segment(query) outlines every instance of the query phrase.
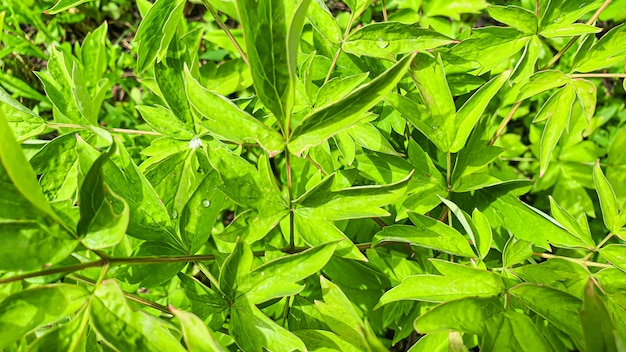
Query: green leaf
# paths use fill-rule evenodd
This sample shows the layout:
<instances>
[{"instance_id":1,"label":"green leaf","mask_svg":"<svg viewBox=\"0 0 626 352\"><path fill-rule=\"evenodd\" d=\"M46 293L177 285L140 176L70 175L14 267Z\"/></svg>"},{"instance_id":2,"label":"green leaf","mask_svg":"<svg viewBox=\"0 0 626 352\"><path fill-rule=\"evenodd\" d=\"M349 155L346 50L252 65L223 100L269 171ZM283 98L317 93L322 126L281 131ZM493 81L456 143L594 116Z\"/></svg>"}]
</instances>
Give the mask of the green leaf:
<instances>
[{"instance_id":1,"label":"green leaf","mask_svg":"<svg viewBox=\"0 0 626 352\"><path fill-rule=\"evenodd\" d=\"M299 155L306 149L318 145L335 134L349 127L365 117L367 111L385 97L397 84L406 72L416 54L406 56L386 71L371 81L363 85L350 94L339 101L314 112L306 116L300 125L296 126L292 134L288 147L290 152Z\"/></svg>"},{"instance_id":2,"label":"green leaf","mask_svg":"<svg viewBox=\"0 0 626 352\"><path fill-rule=\"evenodd\" d=\"M4 349L9 346L15 341L39 327L61 320L79 309L85 302L89 295L85 289L77 285L61 284L54 284L28 289L14 294L4 299L0 304L0 348Z\"/></svg>"},{"instance_id":3,"label":"green leaf","mask_svg":"<svg viewBox=\"0 0 626 352\"><path fill-rule=\"evenodd\" d=\"M121 142L116 139L118 154L105 164L103 170L104 180L114 192L120 196L128 203L130 211L130 219L127 231L127 235L146 240L164 241L174 244L178 244L179 240L170 224L170 216L151 185L137 167ZM94 150L80 138L77 145L77 150L79 157L79 166L81 170L86 170L90 165L87 155Z\"/></svg>"},{"instance_id":4,"label":"green leaf","mask_svg":"<svg viewBox=\"0 0 626 352\"><path fill-rule=\"evenodd\" d=\"M29 351L37 352L54 351L62 351L73 352L84 351L86 347L86 338L89 320L88 318L87 309L83 309L69 322L55 328L37 339L33 344L29 346Z\"/></svg>"},{"instance_id":5,"label":"green leaf","mask_svg":"<svg viewBox=\"0 0 626 352\"><path fill-rule=\"evenodd\" d=\"M565 228L572 234L574 235L586 244L591 248L595 247L595 243L588 228L583 228L570 213L556 202L552 196L549 197L551 208L551 213L554 218Z\"/></svg>"},{"instance_id":6,"label":"green leaf","mask_svg":"<svg viewBox=\"0 0 626 352\"><path fill-rule=\"evenodd\" d=\"M488 322L488 331L484 336L480 347L480 351L487 351L491 352L506 351L537 352L535 351L548 352L552 351L551 347L546 342L529 316L516 311L510 310L496 316Z\"/></svg>"},{"instance_id":7,"label":"green leaf","mask_svg":"<svg viewBox=\"0 0 626 352\"><path fill-rule=\"evenodd\" d=\"M219 288L226 296L232 302L238 297L240 292L239 286L245 284L244 280L251 271L253 262L253 254L249 246L244 241L238 240L234 249L224 262L220 270L219 281Z\"/></svg>"},{"instance_id":8,"label":"green leaf","mask_svg":"<svg viewBox=\"0 0 626 352\"><path fill-rule=\"evenodd\" d=\"M53 15L62 12L71 8L87 2L94 1L92 0L58 0L51 8L43 12L49 15Z\"/></svg>"},{"instance_id":9,"label":"green leaf","mask_svg":"<svg viewBox=\"0 0 626 352\"><path fill-rule=\"evenodd\" d=\"M183 122L175 116L173 112L159 105L149 106L140 105L135 107L149 126L157 132L172 138L184 140L191 140L196 135L186 127Z\"/></svg>"},{"instance_id":10,"label":"green leaf","mask_svg":"<svg viewBox=\"0 0 626 352\"><path fill-rule=\"evenodd\" d=\"M437 260L432 260L433 265L445 276L435 275L420 275L410 276L403 280L401 284L386 292L381 298L379 304L383 305L392 302L403 300L413 300L433 302L443 302L471 296L484 297L496 295L504 290L504 284L498 275L485 270L468 267L459 264L446 262Z\"/></svg>"},{"instance_id":11,"label":"green leaf","mask_svg":"<svg viewBox=\"0 0 626 352\"><path fill-rule=\"evenodd\" d=\"M182 238L190 253L195 253L201 246L205 244L211 234L210 230L215 224L218 213L222 210L222 206L224 202L224 197L218 188L221 183L217 172L213 171L206 175L184 207L181 213L180 222L180 231Z\"/></svg>"},{"instance_id":12,"label":"green leaf","mask_svg":"<svg viewBox=\"0 0 626 352\"><path fill-rule=\"evenodd\" d=\"M506 6L492 6L487 7L488 14L494 19L500 22L515 28L527 34L535 34L538 29L538 19L534 13L521 7L512 5Z\"/></svg>"},{"instance_id":13,"label":"green leaf","mask_svg":"<svg viewBox=\"0 0 626 352\"><path fill-rule=\"evenodd\" d=\"M494 316L504 311L503 304L495 297L469 297L441 304L431 309L416 320L414 324L416 330L420 333L428 333L428 334L451 330L475 334L480 335L486 333L486 322ZM463 312L463 314L458 313Z\"/></svg>"},{"instance_id":14,"label":"green leaf","mask_svg":"<svg viewBox=\"0 0 626 352\"><path fill-rule=\"evenodd\" d=\"M441 222L426 216L414 213L408 213L414 225L415 226L403 225L393 225L385 227L375 235L372 241L372 245L376 245L384 242L405 242L414 245L429 248L464 257L476 257L466 238L453 228Z\"/></svg>"},{"instance_id":15,"label":"green leaf","mask_svg":"<svg viewBox=\"0 0 626 352\"><path fill-rule=\"evenodd\" d=\"M429 17L436 16L440 16L449 17L455 20L459 20L461 14L468 13L479 13L483 9L487 7L488 3L484 0L470 0L458 1L438 0L435 0L424 3L424 15Z\"/></svg>"},{"instance_id":16,"label":"green leaf","mask_svg":"<svg viewBox=\"0 0 626 352\"><path fill-rule=\"evenodd\" d=\"M503 254L503 267L511 267L516 264L521 263L525 261L533 255L532 243L527 241L521 240L517 240L513 237L511 237L504 249Z\"/></svg>"},{"instance_id":17,"label":"green leaf","mask_svg":"<svg viewBox=\"0 0 626 352\"><path fill-rule=\"evenodd\" d=\"M376 127L370 123L363 122L352 125L346 131L352 138L356 144L366 149L383 153L394 155L400 155L393 147L380 131Z\"/></svg>"},{"instance_id":18,"label":"green leaf","mask_svg":"<svg viewBox=\"0 0 626 352\"><path fill-rule=\"evenodd\" d=\"M434 143L439 147L441 151L447 152L453 143L456 132L454 124L454 119L456 111L455 105L446 80L441 56L436 60L424 54L419 54L416 59L411 71L415 83L419 91L421 99L427 110L427 115L423 115L409 120L411 122ZM407 114L415 114L415 110L411 109L414 111L408 112L399 111L406 117Z\"/></svg>"},{"instance_id":19,"label":"green leaf","mask_svg":"<svg viewBox=\"0 0 626 352\"><path fill-rule=\"evenodd\" d=\"M563 72L554 70L546 70L544 71L540 71L532 75L527 83L522 86L516 99L518 102L529 98L543 92L565 85L570 79Z\"/></svg>"},{"instance_id":20,"label":"green leaf","mask_svg":"<svg viewBox=\"0 0 626 352\"><path fill-rule=\"evenodd\" d=\"M583 79L573 79L572 83L576 91L577 100L583 110L583 112L589 124L594 115L596 107L597 101L597 89L595 85L591 82L587 80Z\"/></svg>"},{"instance_id":21,"label":"green leaf","mask_svg":"<svg viewBox=\"0 0 626 352\"><path fill-rule=\"evenodd\" d=\"M382 216L388 216L390 213L380 208L386 205L390 204L396 200L406 192L407 185L413 174L413 172L403 179L395 183L386 185L359 186L336 190L332 188L336 173L326 178L312 188L299 198L294 201L299 208L306 208L314 216L325 219L332 220L341 220Z\"/></svg>"},{"instance_id":22,"label":"green leaf","mask_svg":"<svg viewBox=\"0 0 626 352\"><path fill-rule=\"evenodd\" d=\"M424 51L452 43L455 41L435 31L420 28L414 25L409 25L396 22L380 22L366 25L353 32L342 44L342 48L345 52L358 55L363 55L386 59L393 59L396 55L411 53L417 51Z\"/></svg>"},{"instance_id":23,"label":"green leaf","mask_svg":"<svg viewBox=\"0 0 626 352\"><path fill-rule=\"evenodd\" d=\"M582 297L583 288L589 277L589 273L586 268L577 263L563 259L557 258L538 264L531 264L511 269L515 274L525 281L532 282L544 285L563 291L567 292L576 297Z\"/></svg>"},{"instance_id":24,"label":"green leaf","mask_svg":"<svg viewBox=\"0 0 626 352\"><path fill-rule=\"evenodd\" d=\"M447 58L451 63L465 66L476 71L479 75L489 71L500 64L501 62L514 55L522 49L531 37L513 28L491 27L479 28L473 31L471 37L463 41L454 47L450 52L451 57Z\"/></svg>"},{"instance_id":25,"label":"green leaf","mask_svg":"<svg viewBox=\"0 0 626 352\"><path fill-rule=\"evenodd\" d=\"M578 72L589 72L598 70L606 67L615 65L621 62L626 52L623 44L626 39L626 26L624 23L613 28L606 34L594 45L587 51L583 55L575 64L574 70Z\"/></svg>"},{"instance_id":26,"label":"green leaf","mask_svg":"<svg viewBox=\"0 0 626 352\"><path fill-rule=\"evenodd\" d=\"M185 84L184 73L186 48L178 41L182 41L177 36L170 43L163 61L156 64L154 68L155 78L157 84L162 98L166 101L176 118L183 122L187 129L193 132L195 127L185 90Z\"/></svg>"},{"instance_id":27,"label":"green leaf","mask_svg":"<svg viewBox=\"0 0 626 352\"><path fill-rule=\"evenodd\" d=\"M540 32L568 27L582 17L583 15L600 7L603 1L595 0L587 2L560 0L551 0L542 12L542 15L540 23Z\"/></svg>"},{"instance_id":28,"label":"green leaf","mask_svg":"<svg viewBox=\"0 0 626 352\"><path fill-rule=\"evenodd\" d=\"M480 212L476 207L472 213L472 219L476 230L474 234L476 238L475 239L477 243L475 245L477 249L481 259L484 259L490 250L493 239L493 235L491 226L486 216L481 212Z\"/></svg>"},{"instance_id":29,"label":"green leaf","mask_svg":"<svg viewBox=\"0 0 626 352\"><path fill-rule=\"evenodd\" d=\"M195 278L179 272L178 276L181 281L181 285L191 305L191 312L199 317L214 331L221 328L227 316L229 307L222 295L204 285Z\"/></svg>"},{"instance_id":30,"label":"green leaf","mask_svg":"<svg viewBox=\"0 0 626 352\"><path fill-rule=\"evenodd\" d=\"M173 38L184 8L185 0L157 0L150 8L138 27L134 41L138 44L137 70L140 74L150 68L155 61L161 61L165 56L170 42Z\"/></svg>"},{"instance_id":31,"label":"green leaf","mask_svg":"<svg viewBox=\"0 0 626 352\"><path fill-rule=\"evenodd\" d=\"M465 102L456 114L454 122L456 129L456 133L449 151L455 153L459 151L464 147L471 132L484 112L488 105L493 99L500 89L509 78L512 71L505 71L485 84Z\"/></svg>"},{"instance_id":32,"label":"green leaf","mask_svg":"<svg viewBox=\"0 0 626 352\"><path fill-rule=\"evenodd\" d=\"M341 257L364 261L368 260L364 256L349 238L331 222L327 220L314 215L309 209L304 208L294 210L294 220L295 232L300 239L310 246L316 246L333 242L337 243L335 254Z\"/></svg>"},{"instance_id":33,"label":"green leaf","mask_svg":"<svg viewBox=\"0 0 626 352\"><path fill-rule=\"evenodd\" d=\"M80 49L80 54L77 53L81 60L83 67L90 68L83 72L83 73L87 86L95 89L105 73L108 66L108 59L106 41L107 43L108 25L106 21L104 23L88 34L84 39Z\"/></svg>"},{"instance_id":34,"label":"green leaf","mask_svg":"<svg viewBox=\"0 0 626 352\"><path fill-rule=\"evenodd\" d=\"M616 267L622 271L626 272L626 245L611 244L603 247L599 252L602 257Z\"/></svg>"},{"instance_id":35,"label":"green leaf","mask_svg":"<svg viewBox=\"0 0 626 352\"><path fill-rule=\"evenodd\" d=\"M47 68L49 69L47 73L38 72L36 74L42 83L47 96L53 104L67 121L73 122L83 125L94 124L96 116L93 114L85 116L85 112L90 111L92 102L88 93L84 91L84 83L80 78L80 70L74 61L68 61L73 65L71 71L66 60L65 55L62 51L52 48ZM79 75L77 78L75 74Z\"/></svg>"},{"instance_id":36,"label":"green leaf","mask_svg":"<svg viewBox=\"0 0 626 352\"><path fill-rule=\"evenodd\" d=\"M171 335L162 321L144 312L131 309L125 299L122 291L114 280L105 280L94 292L91 303L91 320L92 326L105 341L116 350L125 351L184 351L177 338Z\"/></svg>"},{"instance_id":37,"label":"green leaf","mask_svg":"<svg viewBox=\"0 0 626 352\"><path fill-rule=\"evenodd\" d=\"M556 221L539 210L524 203L516 197L510 194L502 194L491 187L479 192L475 201L481 203L476 205L487 217L490 223L494 228L498 228L497 224L503 224L503 228L511 232L516 238L528 241L541 248L550 249L548 242L561 247L580 247L587 248L586 244L575 236L572 235L556 224Z\"/></svg>"},{"instance_id":38,"label":"green leaf","mask_svg":"<svg viewBox=\"0 0 626 352\"><path fill-rule=\"evenodd\" d=\"M341 29L324 1L316 0L312 2L307 13L307 18L315 30L321 34L325 39L334 44L339 44L342 40L343 36Z\"/></svg>"},{"instance_id":39,"label":"green leaf","mask_svg":"<svg viewBox=\"0 0 626 352\"><path fill-rule=\"evenodd\" d=\"M367 333L365 325L351 302L336 284L321 276L320 279L323 301L316 301L315 305L332 331L342 338L358 348L362 350L366 350L365 334Z\"/></svg>"},{"instance_id":40,"label":"green leaf","mask_svg":"<svg viewBox=\"0 0 626 352\"><path fill-rule=\"evenodd\" d=\"M612 232L618 231L623 224L621 223L618 210L618 205L616 197L612 187L603 173L598 161L593 169L593 179L597 194L599 199L603 217L603 221L607 229Z\"/></svg>"},{"instance_id":41,"label":"green leaf","mask_svg":"<svg viewBox=\"0 0 626 352\"><path fill-rule=\"evenodd\" d=\"M353 75L345 77L341 77L334 78L324 84L319 90L316 96L315 102L315 106L321 108L334 103L340 100L353 91L368 77L369 73L361 73Z\"/></svg>"},{"instance_id":42,"label":"green leaf","mask_svg":"<svg viewBox=\"0 0 626 352\"><path fill-rule=\"evenodd\" d=\"M54 219L58 219L47 200L37 182L37 177L20 147L17 143L4 115L0 110L0 139L3 143L0 143L0 157L1 165L5 171L1 173L6 175L19 193L33 206Z\"/></svg>"},{"instance_id":43,"label":"green leaf","mask_svg":"<svg viewBox=\"0 0 626 352\"><path fill-rule=\"evenodd\" d=\"M556 289L545 286L532 283L523 283L510 288L508 292L525 304L531 309L555 326L565 332L577 342L577 346L582 340L582 330L578 320L578 314L582 307L582 301L571 295Z\"/></svg>"},{"instance_id":44,"label":"green leaf","mask_svg":"<svg viewBox=\"0 0 626 352\"><path fill-rule=\"evenodd\" d=\"M242 284L237 288L241 293L246 295L247 299L252 303L256 304L265 302L275 298L293 295L301 291L303 287L297 283L321 270L327 264L334 252L336 244L332 243L312 248L297 254L281 257L277 259L266 263L256 268L246 277L242 280Z\"/></svg>"},{"instance_id":45,"label":"green leaf","mask_svg":"<svg viewBox=\"0 0 626 352\"><path fill-rule=\"evenodd\" d=\"M1 102L18 111L33 117L39 117L39 115L34 112L26 107L16 100L1 87L0 88L0 102Z\"/></svg>"},{"instance_id":46,"label":"green leaf","mask_svg":"<svg viewBox=\"0 0 626 352\"><path fill-rule=\"evenodd\" d=\"M185 78L187 95L192 106L207 118L200 123L220 138L241 144L246 143L258 143L272 155L280 153L285 147L285 143L279 134L249 114L242 110L229 100L206 89L186 71Z\"/></svg>"},{"instance_id":47,"label":"green leaf","mask_svg":"<svg viewBox=\"0 0 626 352\"><path fill-rule=\"evenodd\" d=\"M226 352L227 348L221 345L212 332L207 327L202 320L192 313L187 312L182 310L178 310L170 306L170 310L179 320L182 328L182 332L186 347L189 351L200 352Z\"/></svg>"},{"instance_id":48,"label":"green leaf","mask_svg":"<svg viewBox=\"0 0 626 352\"><path fill-rule=\"evenodd\" d=\"M575 91L571 85L566 85L553 94L550 98L542 107L535 118L534 122L547 120L541 139L540 154L540 178L544 175L552 158L554 150L564 130L568 128L574 102L576 98Z\"/></svg>"},{"instance_id":49,"label":"green leaf","mask_svg":"<svg viewBox=\"0 0 626 352\"><path fill-rule=\"evenodd\" d=\"M616 352L623 349L623 344L620 337L616 335L616 330L602 298L597 294L593 280L589 279L584 292L583 304L583 308L580 312L580 320L582 327L585 342L586 350L590 352ZM622 345L618 349L618 343Z\"/></svg>"},{"instance_id":50,"label":"green leaf","mask_svg":"<svg viewBox=\"0 0 626 352\"><path fill-rule=\"evenodd\" d=\"M301 339L306 346L308 351L332 351L355 352L363 351L330 331L320 330L297 330L292 332Z\"/></svg>"},{"instance_id":51,"label":"green leaf","mask_svg":"<svg viewBox=\"0 0 626 352\"><path fill-rule=\"evenodd\" d=\"M239 347L243 350L253 352L266 350L275 351L305 351L306 347L302 341L295 335L277 324L271 319L264 314L244 297L242 297L235 302L231 309L231 318L229 326L229 332L236 342Z\"/></svg>"},{"instance_id":52,"label":"green leaf","mask_svg":"<svg viewBox=\"0 0 626 352\"><path fill-rule=\"evenodd\" d=\"M288 132L289 121L294 102L295 88L296 61L301 32L310 0L291 1L277 0L266 1L238 0L236 2L242 26L243 26L248 58L256 91L261 102L274 114L281 125Z\"/></svg>"},{"instance_id":53,"label":"green leaf","mask_svg":"<svg viewBox=\"0 0 626 352\"><path fill-rule=\"evenodd\" d=\"M104 181L103 168L104 165L115 151L115 144L113 144L108 152L103 154L96 160L87 173L80 189L80 213L81 217L77 226L77 234L82 237L82 242L87 248L94 249L100 249L114 246L122 240L125 234L129 221L129 211L128 204L120 197L112 191Z\"/></svg>"},{"instance_id":54,"label":"green leaf","mask_svg":"<svg viewBox=\"0 0 626 352\"><path fill-rule=\"evenodd\" d=\"M433 333L427 334L422 336L407 352L449 352L449 332L440 332L438 333Z\"/></svg>"},{"instance_id":55,"label":"green leaf","mask_svg":"<svg viewBox=\"0 0 626 352\"><path fill-rule=\"evenodd\" d=\"M575 23L570 25L571 26L557 28L553 28L542 30L540 34L545 38L568 37L578 36L586 34L597 33L601 32L603 28L596 27L592 25L583 24L579 23Z\"/></svg>"}]
</instances>

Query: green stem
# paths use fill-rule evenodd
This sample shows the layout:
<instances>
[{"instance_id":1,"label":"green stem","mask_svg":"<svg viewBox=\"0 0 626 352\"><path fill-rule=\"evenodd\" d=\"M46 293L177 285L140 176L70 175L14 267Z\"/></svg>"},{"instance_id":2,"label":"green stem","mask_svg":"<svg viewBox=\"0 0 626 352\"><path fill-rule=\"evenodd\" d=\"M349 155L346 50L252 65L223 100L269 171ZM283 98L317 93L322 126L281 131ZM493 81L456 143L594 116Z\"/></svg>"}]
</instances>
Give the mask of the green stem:
<instances>
[{"instance_id":1,"label":"green stem","mask_svg":"<svg viewBox=\"0 0 626 352\"><path fill-rule=\"evenodd\" d=\"M210 4L207 0L202 0L203 4L209 11L215 20L218 25L226 34L246 64L249 66L250 64L246 55L243 51L239 44L231 33L228 27L222 22L214 8Z\"/></svg>"},{"instance_id":2,"label":"green stem","mask_svg":"<svg viewBox=\"0 0 626 352\"><path fill-rule=\"evenodd\" d=\"M163 313L167 314L168 317L172 317L172 315L168 308L164 306L154 302L148 300L136 295L127 292L123 292L125 297L130 300L149 307L153 308L162 312ZM87 277L81 275L75 274L70 274L66 276L69 279L89 285L93 286L97 286L97 282Z\"/></svg>"},{"instance_id":3,"label":"green stem","mask_svg":"<svg viewBox=\"0 0 626 352\"><path fill-rule=\"evenodd\" d=\"M493 145L495 142L504 132L508 123L509 123L519 107L521 106L522 102L523 101L518 101L518 102L514 104L511 108L511 109L503 121L502 121L493 137L492 138L489 142L489 146Z\"/></svg>"},{"instance_id":4,"label":"green stem","mask_svg":"<svg viewBox=\"0 0 626 352\"><path fill-rule=\"evenodd\" d=\"M294 206L293 202L294 198L293 193L292 174L292 170L290 160L290 152L286 150L286 164L287 180L288 194L289 216L289 247L291 250L295 249L295 221Z\"/></svg>"},{"instance_id":5,"label":"green stem","mask_svg":"<svg viewBox=\"0 0 626 352\"><path fill-rule=\"evenodd\" d=\"M587 267L594 267L609 268L613 266L609 264L598 263L584 260L584 259L573 258L555 255L547 253L533 253L534 256L536 256L547 259L562 259L577 263Z\"/></svg>"},{"instance_id":6,"label":"green stem","mask_svg":"<svg viewBox=\"0 0 626 352\"><path fill-rule=\"evenodd\" d=\"M333 71L337 63L341 50L342 47L341 42L334 56L330 67L326 77L323 83L327 83L329 81ZM351 16L348 24L344 32L343 39L342 37L342 42L347 38L349 34L354 21L354 20L353 16Z\"/></svg>"},{"instance_id":7,"label":"green stem","mask_svg":"<svg viewBox=\"0 0 626 352\"><path fill-rule=\"evenodd\" d=\"M451 189L451 153L449 150L447 153L447 164L446 177L447 189L449 193Z\"/></svg>"},{"instance_id":8,"label":"green stem","mask_svg":"<svg viewBox=\"0 0 626 352\"><path fill-rule=\"evenodd\" d=\"M572 74L571 77L574 78L626 78L626 73L622 74L616 73L585 73L581 74Z\"/></svg>"},{"instance_id":9,"label":"green stem","mask_svg":"<svg viewBox=\"0 0 626 352\"><path fill-rule=\"evenodd\" d=\"M614 235L615 234L611 232L597 245L596 249L599 249L611 239Z\"/></svg>"}]
</instances>

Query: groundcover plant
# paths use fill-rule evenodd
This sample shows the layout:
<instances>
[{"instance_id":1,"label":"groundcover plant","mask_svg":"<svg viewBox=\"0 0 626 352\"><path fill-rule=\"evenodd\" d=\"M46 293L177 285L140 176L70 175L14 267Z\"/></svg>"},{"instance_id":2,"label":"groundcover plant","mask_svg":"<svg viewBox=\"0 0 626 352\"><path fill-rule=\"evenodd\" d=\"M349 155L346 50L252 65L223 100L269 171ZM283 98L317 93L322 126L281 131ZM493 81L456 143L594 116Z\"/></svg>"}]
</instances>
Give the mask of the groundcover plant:
<instances>
[{"instance_id":1,"label":"groundcover plant","mask_svg":"<svg viewBox=\"0 0 626 352\"><path fill-rule=\"evenodd\" d=\"M626 1L570 0L531 1L355 0L336 1L306 0L136 0L61 0L57 2L1 0L0 15L0 349L7 351L507 351L626 351L626 122L624 82L626 63Z\"/></svg>"}]
</instances>

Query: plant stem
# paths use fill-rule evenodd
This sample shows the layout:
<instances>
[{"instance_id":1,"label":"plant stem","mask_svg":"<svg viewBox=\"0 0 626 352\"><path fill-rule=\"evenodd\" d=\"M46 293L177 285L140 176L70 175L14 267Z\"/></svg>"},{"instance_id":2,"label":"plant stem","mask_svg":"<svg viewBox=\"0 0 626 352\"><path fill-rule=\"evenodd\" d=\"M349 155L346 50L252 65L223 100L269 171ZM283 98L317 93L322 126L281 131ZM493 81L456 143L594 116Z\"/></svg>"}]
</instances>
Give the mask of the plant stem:
<instances>
[{"instance_id":1,"label":"plant stem","mask_svg":"<svg viewBox=\"0 0 626 352\"><path fill-rule=\"evenodd\" d=\"M574 78L626 78L626 73L622 74L616 73L584 73L580 74L572 74L571 77Z\"/></svg>"},{"instance_id":2,"label":"plant stem","mask_svg":"<svg viewBox=\"0 0 626 352\"><path fill-rule=\"evenodd\" d=\"M291 296L287 296L286 299L285 306L283 312L283 320L282 324L283 328L286 328L287 326L287 322L290 310L290 306Z\"/></svg>"},{"instance_id":3,"label":"plant stem","mask_svg":"<svg viewBox=\"0 0 626 352\"><path fill-rule=\"evenodd\" d=\"M168 308L164 306L154 302L148 300L136 295L127 292L123 292L125 297L130 300L149 307L153 308L162 312L163 313L167 314L168 317L172 317L172 315ZM93 286L97 286L96 281L84 276L76 274L68 274L67 277L72 280Z\"/></svg>"},{"instance_id":4,"label":"plant stem","mask_svg":"<svg viewBox=\"0 0 626 352\"><path fill-rule=\"evenodd\" d=\"M339 46L334 56L330 67L326 77L323 83L327 83L330 79L330 77L336 65L341 51L342 46L341 44L343 43L339 43ZM349 34L354 21L354 20L353 16L351 16L348 24L344 32L343 39L342 37L342 42L346 39Z\"/></svg>"},{"instance_id":5,"label":"plant stem","mask_svg":"<svg viewBox=\"0 0 626 352\"><path fill-rule=\"evenodd\" d=\"M580 259L560 256L547 253L533 253L534 256L536 256L547 259L562 259L577 263L588 267L596 267L607 268L612 267L612 265L587 261L583 259Z\"/></svg>"},{"instance_id":6,"label":"plant stem","mask_svg":"<svg viewBox=\"0 0 626 352\"><path fill-rule=\"evenodd\" d=\"M614 233L610 232L597 246L596 249L599 249L614 236Z\"/></svg>"},{"instance_id":7,"label":"plant stem","mask_svg":"<svg viewBox=\"0 0 626 352\"><path fill-rule=\"evenodd\" d=\"M294 198L293 195L292 172L290 160L290 152L286 150L286 161L287 183L288 193L289 215L289 248L295 249L295 218L293 202Z\"/></svg>"},{"instance_id":8,"label":"plant stem","mask_svg":"<svg viewBox=\"0 0 626 352\"><path fill-rule=\"evenodd\" d=\"M447 153L447 164L446 177L447 189L449 193L451 189L451 165L451 153L449 150Z\"/></svg>"},{"instance_id":9,"label":"plant stem","mask_svg":"<svg viewBox=\"0 0 626 352\"><path fill-rule=\"evenodd\" d=\"M514 104L511 108L511 109L503 121L502 121L493 137L492 138L489 142L489 146L493 145L495 142L504 132L508 123L509 123L519 107L521 106L522 102L523 101L518 101L518 102Z\"/></svg>"},{"instance_id":10,"label":"plant stem","mask_svg":"<svg viewBox=\"0 0 626 352\"><path fill-rule=\"evenodd\" d=\"M535 9L535 14L538 19L539 19L540 15L540 0L536 0Z\"/></svg>"},{"instance_id":11,"label":"plant stem","mask_svg":"<svg viewBox=\"0 0 626 352\"><path fill-rule=\"evenodd\" d=\"M209 0L202 0L203 4L209 11L215 20L218 25L226 34L244 61L248 66L250 65L247 56L243 51L239 44L234 37L227 26L220 19L218 14L208 1Z\"/></svg>"},{"instance_id":12,"label":"plant stem","mask_svg":"<svg viewBox=\"0 0 626 352\"><path fill-rule=\"evenodd\" d=\"M388 21L388 15L386 7L385 0L381 0L382 11L383 17L383 21L386 22Z\"/></svg>"}]
</instances>

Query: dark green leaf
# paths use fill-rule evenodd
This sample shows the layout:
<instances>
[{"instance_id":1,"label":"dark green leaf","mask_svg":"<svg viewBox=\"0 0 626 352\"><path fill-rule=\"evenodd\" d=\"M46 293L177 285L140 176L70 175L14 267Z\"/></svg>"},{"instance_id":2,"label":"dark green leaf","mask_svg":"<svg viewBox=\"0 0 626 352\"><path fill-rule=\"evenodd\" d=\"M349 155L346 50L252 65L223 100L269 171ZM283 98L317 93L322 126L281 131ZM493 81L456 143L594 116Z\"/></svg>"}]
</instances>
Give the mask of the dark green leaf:
<instances>
[{"instance_id":1,"label":"dark green leaf","mask_svg":"<svg viewBox=\"0 0 626 352\"><path fill-rule=\"evenodd\" d=\"M82 243L87 247L91 249L100 249L114 246L122 240L129 222L129 210L128 205L124 199L115 194L104 181L103 168L105 164L115 151L115 144L113 144L108 152L103 154L96 160L87 173L80 189L80 213L81 217L77 226L77 234L82 237Z\"/></svg>"},{"instance_id":2,"label":"dark green leaf","mask_svg":"<svg viewBox=\"0 0 626 352\"><path fill-rule=\"evenodd\" d=\"M350 94L339 101L314 112L305 117L300 125L296 126L292 134L288 147L291 152L299 155L306 149L318 145L338 132L354 124L365 117L367 111L385 97L396 85L405 74L416 54L406 56L392 67L371 81L363 85Z\"/></svg>"},{"instance_id":3,"label":"dark green leaf","mask_svg":"<svg viewBox=\"0 0 626 352\"><path fill-rule=\"evenodd\" d=\"M452 43L453 40L435 31L420 28L415 25L409 25L396 22L383 22L366 25L355 31L342 44L342 49L346 52L353 54L370 56L388 59L393 59L396 55L410 53L417 51L424 51Z\"/></svg>"},{"instance_id":4,"label":"dark green leaf","mask_svg":"<svg viewBox=\"0 0 626 352\"><path fill-rule=\"evenodd\" d=\"M580 319L585 342L586 350L590 352L616 352L623 349L623 343L618 335L616 336L615 327L609 314L605 304L601 297L597 294L594 282L590 279L585 289L583 303L583 308L580 314ZM617 348L620 343L621 348Z\"/></svg>"},{"instance_id":5,"label":"dark green leaf","mask_svg":"<svg viewBox=\"0 0 626 352\"><path fill-rule=\"evenodd\" d=\"M185 0L158 0L150 8L141 22L134 39L138 44L137 71L142 73L152 66L155 60L160 61L165 57L169 44L174 36L179 21L182 15Z\"/></svg>"}]
</instances>

